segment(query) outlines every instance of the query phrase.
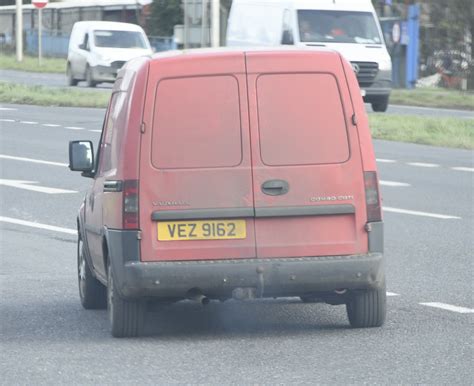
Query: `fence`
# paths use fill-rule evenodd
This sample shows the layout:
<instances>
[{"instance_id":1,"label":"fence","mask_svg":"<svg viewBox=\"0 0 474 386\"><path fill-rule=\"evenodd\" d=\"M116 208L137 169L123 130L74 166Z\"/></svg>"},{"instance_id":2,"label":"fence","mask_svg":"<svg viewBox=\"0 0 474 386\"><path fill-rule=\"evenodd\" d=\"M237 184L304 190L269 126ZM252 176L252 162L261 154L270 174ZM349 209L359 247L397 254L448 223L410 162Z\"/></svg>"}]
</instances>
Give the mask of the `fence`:
<instances>
[{"instance_id":1,"label":"fence","mask_svg":"<svg viewBox=\"0 0 474 386\"><path fill-rule=\"evenodd\" d=\"M57 31L43 30L42 33L42 52L45 57L58 57L66 58L68 53L69 38L70 34L63 34ZM150 36L149 40L152 47L157 52L176 49L173 37ZM34 30L25 30L25 52L29 55L38 55L38 32L35 28Z\"/></svg>"}]
</instances>

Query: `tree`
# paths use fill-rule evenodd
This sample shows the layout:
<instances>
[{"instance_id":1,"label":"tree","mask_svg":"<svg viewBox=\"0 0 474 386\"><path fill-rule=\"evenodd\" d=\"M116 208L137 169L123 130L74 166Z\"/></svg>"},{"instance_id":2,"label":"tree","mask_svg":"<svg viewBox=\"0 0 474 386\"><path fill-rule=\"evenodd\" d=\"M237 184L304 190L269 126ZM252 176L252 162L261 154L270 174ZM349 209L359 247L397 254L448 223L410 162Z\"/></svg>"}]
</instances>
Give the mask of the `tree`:
<instances>
[{"instance_id":1,"label":"tree","mask_svg":"<svg viewBox=\"0 0 474 386\"><path fill-rule=\"evenodd\" d=\"M176 24L183 24L184 15L181 0L154 0L151 6L151 14L147 24L147 30L150 35L167 36L173 35L173 29Z\"/></svg>"}]
</instances>

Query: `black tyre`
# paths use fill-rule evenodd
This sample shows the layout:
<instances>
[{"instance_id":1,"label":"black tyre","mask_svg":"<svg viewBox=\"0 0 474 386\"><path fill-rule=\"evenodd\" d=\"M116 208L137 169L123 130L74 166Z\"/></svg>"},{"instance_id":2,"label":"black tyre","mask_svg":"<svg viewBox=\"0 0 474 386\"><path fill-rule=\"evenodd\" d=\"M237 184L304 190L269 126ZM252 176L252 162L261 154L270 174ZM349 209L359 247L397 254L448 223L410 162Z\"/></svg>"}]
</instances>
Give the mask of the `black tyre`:
<instances>
[{"instance_id":1,"label":"black tyre","mask_svg":"<svg viewBox=\"0 0 474 386\"><path fill-rule=\"evenodd\" d=\"M94 81L92 71L90 67L88 66L87 65L85 77L87 87L96 87L97 83L98 82Z\"/></svg>"},{"instance_id":2,"label":"black tyre","mask_svg":"<svg viewBox=\"0 0 474 386\"><path fill-rule=\"evenodd\" d=\"M72 70L70 64L68 64L67 67L66 75L67 77L67 85L70 86L77 86L78 82L78 80L73 77Z\"/></svg>"},{"instance_id":3,"label":"black tyre","mask_svg":"<svg viewBox=\"0 0 474 386\"><path fill-rule=\"evenodd\" d=\"M127 300L122 298L118 292L116 287L114 284L114 276L110 265L109 263L108 270L107 303L109 319L111 328L111 332L114 337L135 337L140 335L143 328L145 312L145 304L143 301L135 300Z\"/></svg>"},{"instance_id":4,"label":"black tyre","mask_svg":"<svg viewBox=\"0 0 474 386\"><path fill-rule=\"evenodd\" d=\"M379 98L375 101L371 103L372 109L375 112L386 112L388 105L389 100L388 96L384 97L381 97Z\"/></svg>"},{"instance_id":5,"label":"black tyre","mask_svg":"<svg viewBox=\"0 0 474 386\"><path fill-rule=\"evenodd\" d=\"M349 321L352 327L357 328L379 327L383 325L386 317L386 289L384 284L381 289L356 292L349 295L349 298L346 304L346 308Z\"/></svg>"},{"instance_id":6,"label":"black tyre","mask_svg":"<svg viewBox=\"0 0 474 386\"><path fill-rule=\"evenodd\" d=\"M94 277L91 271L85 255L84 244L80 236L78 237L77 253L78 280L79 288L79 293L82 306L86 309L105 309L107 305L107 295L105 286Z\"/></svg>"}]
</instances>

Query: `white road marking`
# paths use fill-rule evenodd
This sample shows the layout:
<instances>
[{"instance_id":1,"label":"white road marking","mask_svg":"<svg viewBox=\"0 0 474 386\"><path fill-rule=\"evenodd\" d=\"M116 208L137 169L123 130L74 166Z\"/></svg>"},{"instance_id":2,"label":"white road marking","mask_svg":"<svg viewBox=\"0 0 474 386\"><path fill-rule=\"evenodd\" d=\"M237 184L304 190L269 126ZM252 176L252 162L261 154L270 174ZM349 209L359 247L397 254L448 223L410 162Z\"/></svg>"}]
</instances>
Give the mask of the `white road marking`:
<instances>
[{"instance_id":1,"label":"white road marking","mask_svg":"<svg viewBox=\"0 0 474 386\"><path fill-rule=\"evenodd\" d=\"M428 163L414 162L410 162L406 165L421 167L430 168L436 168L440 166L439 164Z\"/></svg>"},{"instance_id":2,"label":"white road marking","mask_svg":"<svg viewBox=\"0 0 474 386\"><path fill-rule=\"evenodd\" d=\"M16 111L19 109L14 108L10 108L0 107L0 111Z\"/></svg>"},{"instance_id":3,"label":"white road marking","mask_svg":"<svg viewBox=\"0 0 474 386\"><path fill-rule=\"evenodd\" d=\"M13 119L0 119L0 122L15 122L15 120Z\"/></svg>"},{"instance_id":4,"label":"white road marking","mask_svg":"<svg viewBox=\"0 0 474 386\"><path fill-rule=\"evenodd\" d=\"M461 219L461 217L448 215L439 214L426 212L417 211L402 209L390 207L383 207L384 212L389 212L412 215L428 217L442 219Z\"/></svg>"},{"instance_id":5,"label":"white road marking","mask_svg":"<svg viewBox=\"0 0 474 386\"><path fill-rule=\"evenodd\" d=\"M42 124L42 126L49 127L59 127L62 125L56 124Z\"/></svg>"},{"instance_id":6,"label":"white road marking","mask_svg":"<svg viewBox=\"0 0 474 386\"><path fill-rule=\"evenodd\" d=\"M436 302L429 302L425 303L418 303L421 305L432 307L459 313L474 313L474 309L472 309L464 307L456 306L448 304Z\"/></svg>"},{"instance_id":7,"label":"white road marking","mask_svg":"<svg viewBox=\"0 0 474 386\"><path fill-rule=\"evenodd\" d=\"M90 130L88 131L95 132L101 133L103 131L101 130Z\"/></svg>"},{"instance_id":8,"label":"white road marking","mask_svg":"<svg viewBox=\"0 0 474 386\"><path fill-rule=\"evenodd\" d=\"M400 295L396 293L390 292L387 291L386 294L388 297L400 296Z\"/></svg>"},{"instance_id":9,"label":"white road marking","mask_svg":"<svg viewBox=\"0 0 474 386\"><path fill-rule=\"evenodd\" d=\"M2 185L21 189L33 191L42 193L51 194L62 194L77 193L77 191L62 189L48 187L31 185L32 184L36 184L39 182L30 181L16 180L0 179L0 185Z\"/></svg>"},{"instance_id":10,"label":"white road marking","mask_svg":"<svg viewBox=\"0 0 474 386\"><path fill-rule=\"evenodd\" d=\"M474 168L464 167L453 167L450 169L457 171L461 171L474 172Z\"/></svg>"},{"instance_id":11,"label":"white road marking","mask_svg":"<svg viewBox=\"0 0 474 386\"><path fill-rule=\"evenodd\" d=\"M65 127L65 129L74 130L86 130L83 128L79 127L75 127L67 126L69 127Z\"/></svg>"},{"instance_id":12,"label":"white road marking","mask_svg":"<svg viewBox=\"0 0 474 386\"><path fill-rule=\"evenodd\" d=\"M398 161L394 160L388 159L383 159L377 158L376 161L380 163L395 163Z\"/></svg>"},{"instance_id":13,"label":"white road marking","mask_svg":"<svg viewBox=\"0 0 474 386\"><path fill-rule=\"evenodd\" d=\"M59 227L33 222L21 220L7 217L0 216L0 222L4 222L14 224L20 225L52 231L64 233L75 235L77 235L77 231L73 229Z\"/></svg>"},{"instance_id":14,"label":"white road marking","mask_svg":"<svg viewBox=\"0 0 474 386\"><path fill-rule=\"evenodd\" d=\"M33 125L35 124L39 124L39 122L31 121L20 121L20 123L25 124Z\"/></svg>"},{"instance_id":15,"label":"white road marking","mask_svg":"<svg viewBox=\"0 0 474 386\"><path fill-rule=\"evenodd\" d=\"M1 155L0 153L0 159L7 159L12 160L29 162L43 164L57 166L66 167L69 165L66 163L60 163L56 162L33 159L21 157L10 156L6 155Z\"/></svg>"},{"instance_id":16,"label":"white road marking","mask_svg":"<svg viewBox=\"0 0 474 386\"><path fill-rule=\"evenodd\" d=\"M411 186L410 184L401 182L391 181L379 180L380 185L394 187L407 187Z\"/></svg>"}]
</instances>

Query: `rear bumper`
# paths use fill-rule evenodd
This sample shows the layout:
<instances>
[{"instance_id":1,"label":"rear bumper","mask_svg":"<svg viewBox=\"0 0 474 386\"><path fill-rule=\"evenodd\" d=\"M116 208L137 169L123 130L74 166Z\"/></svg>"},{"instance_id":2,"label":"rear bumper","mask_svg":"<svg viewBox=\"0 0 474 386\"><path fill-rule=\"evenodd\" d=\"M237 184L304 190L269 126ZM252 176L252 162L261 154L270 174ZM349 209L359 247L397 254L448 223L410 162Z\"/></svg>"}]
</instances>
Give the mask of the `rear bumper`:
<instances>
[{"instance_id":1,"label":"rear bumper","mask_svg":"<svg viewBox=\"0 0 474 386\"><path fill-rule=\"evenodd\" d=\"M231 298L234 290L240 288L250 289L260 297L298 296L313 293L332 291L336 289L374 289L382 286L384 278L383 252L377 252L361 255L288 258L262 259L244 259L201 261L184 261L143 263L136 258L139 251L139 243L137 239L137 232L107 230L110 259L115 280L122 295L128 298L147 297L164 298L184 298L191 292L198 291L210 298Z\"/></svg>"}]
</instances>

